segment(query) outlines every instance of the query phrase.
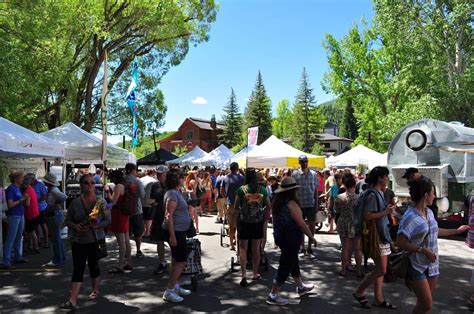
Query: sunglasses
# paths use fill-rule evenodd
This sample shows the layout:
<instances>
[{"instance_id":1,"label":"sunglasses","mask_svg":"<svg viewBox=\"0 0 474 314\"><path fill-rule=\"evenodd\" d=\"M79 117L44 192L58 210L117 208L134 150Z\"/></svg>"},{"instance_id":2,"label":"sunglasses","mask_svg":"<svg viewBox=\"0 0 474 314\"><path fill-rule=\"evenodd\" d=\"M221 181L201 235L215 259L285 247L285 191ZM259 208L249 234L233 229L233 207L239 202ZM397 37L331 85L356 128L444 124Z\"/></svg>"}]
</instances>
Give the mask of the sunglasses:
<instances>
[{"instance_id":1,"label":"sunglasses","mask_svg":"<svg viewBox=\"0 0 474 314\"><path fill-rule=\"evenodd\" d=\"M82 184L87 185L93 185L96 183L92 181L85 181L83 182L82 183Z\"/></svg>"}]
</instances>

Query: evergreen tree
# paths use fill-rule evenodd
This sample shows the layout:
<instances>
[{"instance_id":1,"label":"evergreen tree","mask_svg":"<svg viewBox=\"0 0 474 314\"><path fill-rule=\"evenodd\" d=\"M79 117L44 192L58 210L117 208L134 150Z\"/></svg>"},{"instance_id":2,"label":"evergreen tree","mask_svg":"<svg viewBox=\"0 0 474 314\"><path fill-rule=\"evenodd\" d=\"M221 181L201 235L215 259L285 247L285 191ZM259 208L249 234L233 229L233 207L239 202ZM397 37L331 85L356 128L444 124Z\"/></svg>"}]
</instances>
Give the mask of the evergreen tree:
<instances>
[{"instance_id":1,"label":"evergreen tree","mask_svg":"<svg viewBox=\"0 0 474 314\"><path fill-rule=\"evenodd\" d=\"M345 109L343 118L343 122L341 126L341 136L351 139L355 139L359 136L358 135L357 121L354 115L354 109L353 102L351 98L347 98L349 99L346 99Z\"/></svg>"},{"instance_id":2,"label":"evergreen tree","mask_svg":"<svg viewBox=\"0 0 474 314\"><path fill-rule=\"evenodd\" d=\"M313 94L313 90L310 85L308 75L304 67L303 69L300 84L295 101L293 112L293 128L292 143L296 146L307 152L311 152L314 145L318 140L316 134L321 131L324 117L320 110L315 106L316 100Z\"/></svg>"},{"instance_id":3,"label":"evergreen tree","mask_svg":"<svg viewBox=\"0 0 474 314\"><path fill-rule=\"evenodd\" d=\"M231 89L231 94L228 101L227 105L223 109L225 114L222 117L225 127L219 135L220 141L225 145L230 148L240 144L242 139L239 135L242 131L242 116L239 112L235 94L233 89Z\"/></svg>"},{"instance_id":4,"label":"evergreen tree","mask_svg":"<svg viewBox=\"0 0 474 314\"><path fill-rule=\"evenodd\" d=\"M290 134L292 119L293 115L292 110L290 103L288 99L282 99L278 104L276 108L275 118L273 119L272 126L273 134L280 139L285 138L289 138Z\"/></svg>"},{"instance_id":5,"label":"evergreen tree","mask_svg":"<svg viewBox=\"0 0 474 314\"><path fill-rule=\"evenodd\" d=\"M272 124L271 101L267 96L260 71L259 70L254 89L252 92L246 107L244 117L244 126L243 133L246 140L247 127L259 126L258 140L258 144L260 144L272 135Z\"/></svg>"}]
</instances>

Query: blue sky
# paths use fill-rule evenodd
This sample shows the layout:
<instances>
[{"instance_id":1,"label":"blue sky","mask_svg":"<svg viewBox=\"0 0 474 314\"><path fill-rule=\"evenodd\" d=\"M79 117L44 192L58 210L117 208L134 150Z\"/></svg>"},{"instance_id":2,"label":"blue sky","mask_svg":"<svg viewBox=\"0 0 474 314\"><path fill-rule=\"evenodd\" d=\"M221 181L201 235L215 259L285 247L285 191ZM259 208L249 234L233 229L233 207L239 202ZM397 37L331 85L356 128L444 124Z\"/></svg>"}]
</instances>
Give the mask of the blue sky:
<instances>
[{"instance_id":1,"label":"blue sky","mask_svg":"<svg viewBox=\"0 0 474 314\"><path fill-rule=\"evenodd\" d=\"M164 77L160 86L165 96L165 101L168 107L165 126L160 131L176 130L186 117L210 118L213 113L219 120L223 114L222 107L227 103L232 87L236 94L238 104L242 112L255 83L257 72L261 71L265 87L274 107L284 98L294 101L303 67L306 67L318 104L334 98L322 91L321 82L323 75L328 69L325 51L322 46L325 33L331 33L337 38L343 37L354 23L360 23L363 18L370 22L373 14L371 0L221 0L217 19L211 26L209 41L192 48L181 64L171 69Z\"/></svg>"}]
</instances>

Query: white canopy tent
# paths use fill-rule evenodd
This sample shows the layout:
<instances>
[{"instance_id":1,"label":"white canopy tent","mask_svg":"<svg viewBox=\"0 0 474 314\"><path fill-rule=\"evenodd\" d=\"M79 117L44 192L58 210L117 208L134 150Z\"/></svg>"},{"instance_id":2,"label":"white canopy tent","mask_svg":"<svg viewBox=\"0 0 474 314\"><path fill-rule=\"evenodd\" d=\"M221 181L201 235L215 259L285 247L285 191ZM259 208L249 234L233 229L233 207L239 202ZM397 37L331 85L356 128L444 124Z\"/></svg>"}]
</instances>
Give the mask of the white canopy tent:
<instances>
[{"instance_id":1,"label":"white canopy tent","mask_svg":"<svg viewBox=\"0 0 474 314\"><path fill-rule=\"evenodd\" d=\"M377 166L387 166L387 155L381 154L363 145L357 145L357 146L344 153L337 156L332 156L327 159L326 163L331 166L342 167L354 167L361 164L366 165L371 169Z\"/></svg>"},{"instance_id":2,"label":"white canopy tent","mask_svg":"<svg viewBox=\"0 0 474 314\"><path fill-rule=\"evenodd\" d=\"M44 162L42 158L63 158L65 153L65 149L64 145L25 128L10 121L0 116L0 177L3 182L10 170L22 170L28 172L32 172L38 175L37 170L42 168L44 172ZM0 258L3 258L3 251L2 226L0 223ZM4 215L3 211L6 210L5 205L0 203L0 221Z\"/></svg>"},{"instance_id":3,"label":"white canopy tent","mask_svg":"<svg viewBox=\"0 0 474 314\"><path fill-rule=\"evenodd\" d=\"M198 146L195 147L195 148L186 154L180 157L166 162L167 165L172 164L178 164L188 166L192 166L194 161L201 159L209 155Z\"/></svg>"},{"instance_id":4,"label":"white canopy tent","mask_svg":"<svg viewBox=\"0 0 474 314\"><path fill-rule=\"evenodd\" d=\"M277 168L292 167L299 167L298 157L302 155L306 155L308 159L310 167L324 168L325 164L325 157L308 154L293 147L285 143L272 134L264 143L263 143L249 153L247 157L247 167L262 168L279 167Z\"/></svg>"},{"instance_id":5,"label":"white canopy tent","mask_svg":"<svg viewBox=\"0 0 474 314\"><path fill-rule=\"evenodd\" d=\"M206 156L200 159L194 160L196 161L191 162L192 165L213 166L221 168L225 168L230 164L230 160L235 154L223 144L212 151Z\"/></svg>"},{"instance_id":6,"label":"white canopy tent","mask_svg":"<svg viewBox=\"0 0 474 314\"><path fill-rule=\"evenodd\" d=\"M57 141L51 139L40 134L34 132L12 122L0 116L0 157L47 157L62 158L65 154L65 146Z\"/></svg>"},{"instance_id":7,"label":"white canopy tent","mask_svg":"<svg viewBox=\"0 0 474 314\"><path fill-rule=\"evenodd\" d=\"M238 166L244 167L246 163L246 158L248 154L249 153L255 149L258 148L258 145L254 146L248 146L244 148L237 153L232 157L230 161L232 162L236 162L240 165Z\"/></svg>"},{"instance_id":8,"label":"white canopy tent","mask_svg":"<svg viewBox=\"0 0 474 314\"><path fill-rule=\"evenodd\" d=\"M91 164L92 163L102 163L102 156L101 152L102 148L102 140L83 130L70 121L68 123L48 131L41 133L45 136L55 140L65 145L66 149L65 154L65 159L69 161L73 161L77 163ZM112 144L108 143L107 146L107 166L112 168L117 167L124 167L126 163L130 162L131 158L128 151Z\"/></svg>"}]
</instances>

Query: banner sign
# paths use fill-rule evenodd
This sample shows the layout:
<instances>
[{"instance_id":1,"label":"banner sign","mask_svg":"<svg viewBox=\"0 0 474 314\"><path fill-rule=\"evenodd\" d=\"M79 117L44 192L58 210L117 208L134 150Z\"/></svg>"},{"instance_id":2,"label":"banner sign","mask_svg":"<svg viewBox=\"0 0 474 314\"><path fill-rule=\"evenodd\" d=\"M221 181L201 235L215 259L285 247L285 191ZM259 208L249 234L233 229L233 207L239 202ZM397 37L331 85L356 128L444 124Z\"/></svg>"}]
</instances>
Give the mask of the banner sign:
<instances>
[{"instance_id":1,"label":"banner sign","mask_svg":"<svg viewBox=\"0 0 474 314\"><path fill-rule=\"evenodd\" d=\"M247 146L249 147L256 146L258 141L258 126L254 127L248 128L247 133L248 136L247 141Z\"/></svg>"}]
</instances>

